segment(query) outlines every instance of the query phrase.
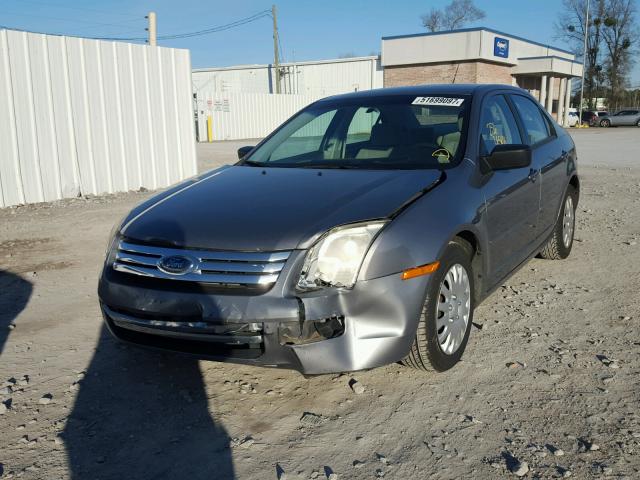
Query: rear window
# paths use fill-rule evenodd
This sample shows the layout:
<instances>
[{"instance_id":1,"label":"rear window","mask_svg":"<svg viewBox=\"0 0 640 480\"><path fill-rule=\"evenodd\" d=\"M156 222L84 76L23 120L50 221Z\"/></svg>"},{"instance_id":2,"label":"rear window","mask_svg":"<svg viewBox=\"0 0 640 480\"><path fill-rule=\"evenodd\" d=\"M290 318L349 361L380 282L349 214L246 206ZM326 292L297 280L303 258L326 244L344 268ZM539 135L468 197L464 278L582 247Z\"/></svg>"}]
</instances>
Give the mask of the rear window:
<instances>
[{"instance_id":1,"label":"rear window","mask_svg":"<svg viewBox=\"0 0 640 480\"><path fill-rule=\"evenodd\" d=\"M527 138L527 144L532 145L539 143L545 140L551 135L550 126L537 105L531 100L520 95L512 95L511 97L523 123Z\"/></svg>"},{"instance_id":2,"label":"rear window","mask_svg":"<svg viewBox=\"0 0 640 480\"><path fill-rule=\"evenodd\" d=\"M380 97L361 97L322 101L313 104L288 121L241 163L276 167L394 169L423 169L444 168L456 164L463 155L471 98L467 96L442 95L422 96L399 95Z\"/></svg>"}]
</instances>

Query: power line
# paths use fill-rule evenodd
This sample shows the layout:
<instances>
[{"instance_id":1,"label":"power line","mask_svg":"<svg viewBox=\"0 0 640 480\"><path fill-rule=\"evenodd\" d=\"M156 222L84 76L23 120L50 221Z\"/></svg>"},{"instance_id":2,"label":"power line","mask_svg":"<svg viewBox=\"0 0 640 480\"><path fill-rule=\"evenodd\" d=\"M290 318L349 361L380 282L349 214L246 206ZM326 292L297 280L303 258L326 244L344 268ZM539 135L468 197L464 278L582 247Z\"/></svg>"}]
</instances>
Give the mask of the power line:
<instances>
[{"instance_id":1,"label":"power line","mask_svg":"<svg viewBox=\"0 0 640 480\"><path fill-rule=\"evenodd\" d=\"M208 28L192 32L162 35L157 37L158 40L169 40L187 38L221 32L250 23L265 17L270 17L271 14L269 10L264 10L253 15L227 24ZM128 38L120 37L101 37L103 38L91 37L96 39L105 40L136 41L142 41L147 39L144 37L132 37Z\"/></svg>"},{"instance_id":2,"label":"power line","mask_svg":"<svg viewBox=\"0 0 640 480\"><path fill-rule=\"evenodd\" d=\"M32 18L39 18L47 20L51 20L74 23L80 23L88 25L108 26L112 27L116 27L127 26L126 24L130 24L139 21L143 21L143 18L119 21L118 23L113 23L99 22L83 20L75 18L63 17L55 17L44 15L20 13L3 11L2 14L12 16L22 16Z\"/></svg>"},{"instance_id":3,"label":"power line","mask_svg":"<svg viewBox=\"0 0 640 480\"><path fill-rule=\"evenodd\" d=\"M265 17L271 17L271 10L264 10L253 15L226 24L191 32L162 35L157 37L158 40L170 40L195 37L220 32L241 26L258 20ZM99 40L121 41L136 42L143 42L148 39L145 37L123 37L101 36L84 36L62 33L40 32L33 33L42 33L51 35L62 36L78 37ZM8 26L0 25L0 28L21 31L29 31L24 29Z\"/></svg>"},{"instance_id":4,"label":"power line","mask_svg":"<svg viewBox=\"0 0 640 480\"><path fill-rule=\"evenodd\" d=\"M33 4L46 6L50 7L54 7L60 9L64 9L89 12L98 13L106 15L119 16L130 18L144 18L145 13L136 14L131 12L127 13L124 13L113 10L109 11L83 7L67 5L49 1L46 2L34 0L23 0L21 1Z\"/></svg>"}]
</instances>

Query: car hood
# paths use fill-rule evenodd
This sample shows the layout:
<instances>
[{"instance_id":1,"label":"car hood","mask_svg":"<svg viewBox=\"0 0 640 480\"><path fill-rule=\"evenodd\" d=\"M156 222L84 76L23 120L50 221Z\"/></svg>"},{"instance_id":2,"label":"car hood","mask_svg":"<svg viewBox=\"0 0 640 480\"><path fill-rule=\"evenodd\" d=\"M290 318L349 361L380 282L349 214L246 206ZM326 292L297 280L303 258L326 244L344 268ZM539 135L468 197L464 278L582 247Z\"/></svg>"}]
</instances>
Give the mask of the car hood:
<instances>
[{"instance_id":1,"label":"car hood","mask_svg":"<svg viewBox=\"0 0 640 480\"><path fill-rule=\"evenodd\" d=\"M343 224L388 217L413 197L441 177L438 170L355 170L288 168L264 168L245 166L232 166L223 168L159 195L132 212L123 227L122 234L130 240L183 247L234 250L285 250L308 247L317 237L330 228Z\"/></svg>"}]
</instances>

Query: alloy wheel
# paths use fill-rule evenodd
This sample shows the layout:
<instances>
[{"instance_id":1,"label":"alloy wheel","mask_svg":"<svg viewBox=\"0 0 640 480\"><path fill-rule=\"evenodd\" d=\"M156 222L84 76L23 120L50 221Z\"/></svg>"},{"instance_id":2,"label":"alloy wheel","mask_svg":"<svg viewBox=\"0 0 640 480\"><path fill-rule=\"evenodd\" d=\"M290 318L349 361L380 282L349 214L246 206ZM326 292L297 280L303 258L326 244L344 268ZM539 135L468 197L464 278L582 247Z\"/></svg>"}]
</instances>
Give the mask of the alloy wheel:
<instances>
[{"instance_id":1,"label":"alloy wheel","mask_svg":"<svg viewBox=\"0 0 640 480\"><path fill-rule=\"evenodd\" d=\"M441 349L444 353L450 355L456 352L463 342L466 332L471 310L471 295L469 278L466 270L461 264L454 264L448 271L441 283L438 301L436 307L436 322L438 342Z\"/></svg>"},{"instance_id":2,"label":"alloy wheel","mask_svg":"<svg viewBox=\"0 0 640 480\"><path fill-rule=\"evenodd\" d=\"M563 220L562 234L563 238L563 243L565 248L569 248L571 244L573 237L575 221L575 212L573 206L573 199L569 194L566 199L564 207Z\"/></svg>"}]
</instances>

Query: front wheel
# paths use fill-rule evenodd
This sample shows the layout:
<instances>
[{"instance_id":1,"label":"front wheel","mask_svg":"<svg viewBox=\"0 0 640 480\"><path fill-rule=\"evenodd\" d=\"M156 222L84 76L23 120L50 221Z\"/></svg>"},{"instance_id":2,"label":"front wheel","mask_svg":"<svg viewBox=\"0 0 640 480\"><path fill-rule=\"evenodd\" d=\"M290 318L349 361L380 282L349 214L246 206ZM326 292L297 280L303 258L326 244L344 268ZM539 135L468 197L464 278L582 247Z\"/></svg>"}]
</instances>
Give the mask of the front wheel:
<instances>
[{"instance_id":1,"label":"front wheel","mask_svg":"<svg viewBox=\"0 0 640 480\"><path fill-rule=\"evenodd\" d=\"M639 119L636 124L636 126L640 127L640 119Z\"/></svg>"},{"instance_id":2,"label":"front wheel","mask_svg":"<svg viewBox=\"0 0 640 480\"><path fill-rule=\"evenodd\" d=\"M540 254L541 257L547 259L564 259L568 257L571 251L574 237L575 227L575 212L577 205L577 192L573 186L570 184L565 195L561 211L559 215L550 238Z\"/></svg>"},{"instance_id":3,"label":"front wheel","mask_svg":"<svg viewBox=\"0 0 640 480\"><path fill-rule=\"evenodd\" d=\"M606 128L610 127L611 124L609 120L605 119L604 119L600 122L600 126Z\"/></svg>"},{"instance_id":4,"label":"front wheel","mask_svg":"<svg viewBox=\"0 0 640 480\"><path fill-rule=\"evenodd\" d=\"M413 344L409 353L402 361L403 365L426 371L444 371L453 367L461 358L466 346L471 328L474 307L473 290L473 278L471 264L473 249L468 243L461 239L450 242L441 259L439 268L432 275Z\"/></svg>"}]
</instances>

